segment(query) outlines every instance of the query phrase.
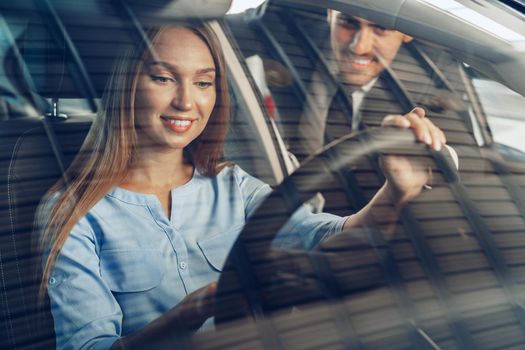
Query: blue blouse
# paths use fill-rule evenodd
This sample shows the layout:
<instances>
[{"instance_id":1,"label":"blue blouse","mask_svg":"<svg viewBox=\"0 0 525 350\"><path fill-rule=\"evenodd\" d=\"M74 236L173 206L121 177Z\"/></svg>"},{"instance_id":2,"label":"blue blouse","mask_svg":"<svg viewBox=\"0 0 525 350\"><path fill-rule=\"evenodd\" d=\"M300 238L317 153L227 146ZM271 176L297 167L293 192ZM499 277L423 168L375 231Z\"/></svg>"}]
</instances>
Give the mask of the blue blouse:
<instances>
[{"instance_id":1,"label":"blue blouse","mask_svg":"<svg viewBox=\"0 0 525 350\"><path fill-rule=\"evenodd\" d=\"M271 191L270 186L249 175L237 166L224 168L216 177L205 177L196 172L189 182L171 191L172 204L171 217L166 217L155 195L138 193L116 187L104 197L73 228L63 247L48 281L48 289L54 321L58 349L108 349L119 337L138 330L176 305L189 293L209 283L217 280L229 251L247 219ZM305 248L313 247L322 238L341 231L345 218L327 214L313 214L304 206L293 215L291 221L294 234Z\"/></svg>"}]
</instances>

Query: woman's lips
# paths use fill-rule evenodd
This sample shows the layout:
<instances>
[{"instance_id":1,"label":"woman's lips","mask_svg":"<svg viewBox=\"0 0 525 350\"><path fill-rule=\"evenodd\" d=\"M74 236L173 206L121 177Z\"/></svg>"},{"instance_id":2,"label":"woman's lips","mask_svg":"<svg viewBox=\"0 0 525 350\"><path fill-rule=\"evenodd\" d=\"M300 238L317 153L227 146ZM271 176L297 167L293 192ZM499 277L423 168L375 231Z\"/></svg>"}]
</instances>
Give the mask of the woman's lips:
<instances>
[{"instance_id":1,"label":"woman's lips","mask_svg":"<svg viewBox=\"0 0 525 350\"><path fill-rule=\"evenodd\" d=\"M183 133L190 129L192 125L195 120L187 118L170 117L162 116L161 117L162 121L164 125L165 126L171 130L178 133Z\"/></svg>"}]
</instances>

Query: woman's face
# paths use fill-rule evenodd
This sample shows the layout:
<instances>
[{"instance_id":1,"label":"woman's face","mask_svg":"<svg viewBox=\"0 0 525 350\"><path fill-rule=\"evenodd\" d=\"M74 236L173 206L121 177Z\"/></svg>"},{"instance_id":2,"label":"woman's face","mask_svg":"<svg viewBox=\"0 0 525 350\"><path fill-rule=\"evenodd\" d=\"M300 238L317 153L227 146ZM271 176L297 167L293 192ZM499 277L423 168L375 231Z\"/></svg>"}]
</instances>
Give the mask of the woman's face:
<instances>
[{"instance_id":1,"label":"woman's face","mask_svg":"<svg viewBox=\"0 0 525 350\"><path fill-rule=\"evenodd\" d=\"M191 30L180 27L173 27L164 30L156 39L153 44L156 57L149 55L139 76L135 101L135 122L140 146L166 147L173 149L183 149L201 134L205 127L214 108L216 100L216 69L212 55L206 43Z\"/></svg>"}]
</instances>

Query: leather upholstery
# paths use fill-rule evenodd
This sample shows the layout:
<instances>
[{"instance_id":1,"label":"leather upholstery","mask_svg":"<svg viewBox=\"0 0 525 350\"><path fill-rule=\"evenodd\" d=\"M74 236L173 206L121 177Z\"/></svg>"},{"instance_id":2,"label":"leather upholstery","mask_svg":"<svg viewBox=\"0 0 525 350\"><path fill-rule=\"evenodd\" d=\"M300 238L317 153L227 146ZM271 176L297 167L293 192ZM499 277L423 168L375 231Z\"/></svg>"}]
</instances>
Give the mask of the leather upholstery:
<instances>
[{"instance_id":1,"label":"leather upholstery","mask_svg":"<svg viewBox=\"0 0 525 350\"><path fill-rule=\"evenodd\" d=\"M38 268L41 264L36 244L38 238L33 230L34 215L40 200L44 194L61 176L59 168L41 120L37 118L23 118L0 123L0 295L0 349L45 349L54 348L54 335L52 319L48 305L38 305L37 300L37 293L40 282ZM78 150L91 124L89 118L72 118L65 121L57 121L52 124L63 152L66 163L70 162Z\"/></svg>"}]
</instances>

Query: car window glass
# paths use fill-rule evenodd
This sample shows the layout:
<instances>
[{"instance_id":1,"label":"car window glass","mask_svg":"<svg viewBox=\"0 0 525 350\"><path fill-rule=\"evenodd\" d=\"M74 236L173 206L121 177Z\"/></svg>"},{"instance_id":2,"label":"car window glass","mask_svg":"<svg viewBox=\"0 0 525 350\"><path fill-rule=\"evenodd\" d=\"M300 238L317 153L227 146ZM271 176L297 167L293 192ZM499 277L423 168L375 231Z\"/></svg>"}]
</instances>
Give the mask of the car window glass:
<instances>
[{"instance_id":1,"label":"car window glass","mask_svg":"<svg viewBox=\"0 0 525 350\"><path fill-rule=\"evenodd\" d=\"M219 20L220 26L239 57L230 54L226 60L240 64L241 70L230 69L231 119L223 159L239 164L246 172L277 188L254 216L246 219L248 225L230 259L238 264L226 268L226 279L238 275L247 283L244 291L233 277L226 289L226 302L218 305L227 322L215 332L196 333L192 344L196 348L262 347L269 348L341 348L374 349L389 348L478 349L521 348L525 341L525 236L525 185L523 96L471 69L456 49L417 37L403 44L384 72L360 88L343 79L332 45L325 4L313 6L271 1L263 7ZM2 242L0 260L8 278L0 280L13 320L33 310L21 305L17 283L34 289L35 256L28 253L34 212L42 195L61 175L52 138L38 117L52 112L54 102L69 119L53 119L67 164L76 153L96 113L111 70L117 46L131 46L138 29L109 3L92 7L90 1L78 5L102 16L84 16L78 11L56 11L80 59L76 59L67 43L52 28L53 21L29 5L27 9L2 12L6 26L0 21L0 103L2 166L5 171ZM418 162L431 176L419 195L392 220L385 215L391 204L381 205L374 220L321 243L307 224L316 223L312 212L344 217L362 210L386 181L382 163L389 154ZM385 128L377 128L387 114L404 114L414 106L423 106L429 119L442 129L454 151L432 152L422 143L415 144L409 131L378 138ZM219 272L227 250L214 250L226 239L233 245L240 223L197 242L198 250ZM356 67L366 65L370 56L348 57ZM164 272L158 269L144 285L157 284ZM373 33L382 37L390 33L388 28L375 24ZM292 173L281 186L274 162L283 173ZM49 336L44 328L34 328L35 340ZM107 273L109 261L127 258L110 254L103 269ZM353 30L362 22L338 22ZM244 89L255 91L256 98L248 101ZM53 349L54 333L42 347ZM457 41L468 43L471 39L459 33ZM147 262L161 260L155 250L148 253L154 257ZM43 110L33 101L38 98L45 102ZM344 220L337 218L333 222L339 230ZM32 336L24 326L21 339ZM495 64L479 58L484 68ZM250 81L240 89L238 79ZM279 157L270 159L268 147ZM300 215L294 227L291 215ZM4 34L10 31L12 43ZM25 76L20 64L28 68Z\"/></svg>"},{"instance_id":2,"label":"car window glass","mask_svg":"<svg viewBox=\"0 0 525 350\"><path fill-rule=\"evenodd\" d=\"M525 97L513 91L501 84L490 80L477 78L473 79L473 83L487 117L490 128L495 142L509 146L519 150L525 153L525 141L523 138L525 131L525 120L523 116L523 111L525 108Z\"/></svg>"}]
</instances>

